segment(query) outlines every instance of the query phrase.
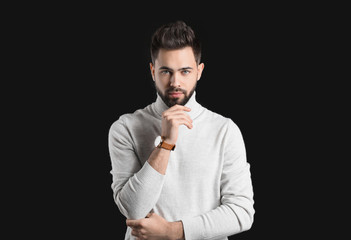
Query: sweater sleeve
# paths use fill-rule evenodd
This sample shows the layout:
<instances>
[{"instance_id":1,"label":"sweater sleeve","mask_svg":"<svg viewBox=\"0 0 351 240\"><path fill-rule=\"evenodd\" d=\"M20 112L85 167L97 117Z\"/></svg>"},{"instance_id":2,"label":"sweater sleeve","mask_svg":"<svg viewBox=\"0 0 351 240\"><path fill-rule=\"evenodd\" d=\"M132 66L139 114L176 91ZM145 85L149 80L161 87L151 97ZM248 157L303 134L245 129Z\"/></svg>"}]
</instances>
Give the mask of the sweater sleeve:
<instances>
[{"instance_id":1,"label":"sweater sleeve","mask_svg":"<svg viewBox=\"0 0 351 240\"><path fill-rule=\"evenodd\" d=\"M221 177L221 205L214 209L198 216L188 217L182 219L185 237L186 240L201 239L213 239L222 238L228 236L250 229L253 222L254 211L253 204L253 191L250 172L250 166L246 159L246 152L243 139L240 130L233 121L229 120L225 137L224 136L223 147L224 151L223 155L224 159Z\"/></svg>"},{"instance_id":2,"label":"sweater sleeve","mask_svg":"<svg viewBox=\"0 0 351 240\"><path fill-rule=\"evenodd\" d=\"M108 141L109 150L112 168L111 172L112 176L112 183L111 187L113 191L113 197L121 213L128 219L137 219L144 218L152 209L156 203L160 195L164 181L164 176L151 167L147 161L142 165L138 158L129 132L124 123L122 118L121 118L113 124L109 130Z\"/></svg>"}]
</instances>

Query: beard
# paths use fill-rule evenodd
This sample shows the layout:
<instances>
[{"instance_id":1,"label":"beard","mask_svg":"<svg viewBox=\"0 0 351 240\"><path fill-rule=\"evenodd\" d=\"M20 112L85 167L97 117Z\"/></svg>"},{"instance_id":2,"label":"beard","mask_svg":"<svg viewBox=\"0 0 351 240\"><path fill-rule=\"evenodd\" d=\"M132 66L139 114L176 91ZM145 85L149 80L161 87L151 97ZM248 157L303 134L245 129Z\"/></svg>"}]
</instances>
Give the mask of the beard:
<instances>
[{"instance_id":1,"label":"beard","mask_svg":"<svg viewBox=\"0 0 351 240\"><path fill-rule=\"evenodd\" d=\"M183 105L184 106L189 100L192 96L195 91L197 83L196 81L195 85L192 90L188 92L185 89L173 87L168 87L170 88L166 89L164 95L161 91L155 84L155 87L157 92L161 98L168 107L171 107L177 104L179 105ZM175 98L170 98L169 95L170 92L181 92L184 94L184 98L183 99Z\"/></svg>"}]
</instances>

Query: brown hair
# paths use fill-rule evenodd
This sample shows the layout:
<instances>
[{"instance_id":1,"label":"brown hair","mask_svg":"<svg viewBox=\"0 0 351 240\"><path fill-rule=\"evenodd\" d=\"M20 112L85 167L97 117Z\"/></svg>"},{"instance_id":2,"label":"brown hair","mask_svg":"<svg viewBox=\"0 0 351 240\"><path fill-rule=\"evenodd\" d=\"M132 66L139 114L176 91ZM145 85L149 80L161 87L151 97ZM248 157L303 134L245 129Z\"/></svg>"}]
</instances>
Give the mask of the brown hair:
<instances>
[{"instance_id":1,"label":"brown hair","mask_svg":"<svg viewBox=\"0 0 351 240\"><path fill-rule=\"evenodd\" d=\"M150 47L152 63L155 64L155 61L158 55L159 49L174 50L183 48L188 46L192 47L197 64L201 63L200 62L201 56L201 45L199 41L196 37L194 32L191 27L187 25L182 21L178 21L166 24L157 29L153 35L151 41L151 45Z\"/></svg>"}]
</instances>

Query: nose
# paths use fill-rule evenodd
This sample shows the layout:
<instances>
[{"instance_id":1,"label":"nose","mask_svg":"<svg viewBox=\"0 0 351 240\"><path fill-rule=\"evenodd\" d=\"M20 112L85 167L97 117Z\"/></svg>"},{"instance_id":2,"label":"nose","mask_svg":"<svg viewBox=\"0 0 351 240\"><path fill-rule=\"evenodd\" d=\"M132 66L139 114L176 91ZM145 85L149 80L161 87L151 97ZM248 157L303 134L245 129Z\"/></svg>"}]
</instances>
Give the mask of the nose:
<instances>
[{"instance_id":1,"label":"nose","mask_svg":"<svg viewBox=\"0 0 351 240\"><path fill-rule=\"evenodd\" d=\"M171 77L170 82L170 86L175 87L180 87L180 76L178 76L178 73L174 73Z\"/></svg>"}]
</instances>

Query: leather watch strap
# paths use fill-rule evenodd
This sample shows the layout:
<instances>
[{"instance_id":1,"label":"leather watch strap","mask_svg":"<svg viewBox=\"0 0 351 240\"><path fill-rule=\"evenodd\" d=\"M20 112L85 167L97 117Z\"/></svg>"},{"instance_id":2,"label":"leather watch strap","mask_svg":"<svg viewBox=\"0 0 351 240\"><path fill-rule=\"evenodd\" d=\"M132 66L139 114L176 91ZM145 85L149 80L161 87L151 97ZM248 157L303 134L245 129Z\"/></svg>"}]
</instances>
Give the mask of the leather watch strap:
<instances>
[{"instance_id":1,"label":"leather watch strap","mask_svg":"<svg viewBox=\"0 0 351 240\"><path fill-rule=\"evenodd\" d=\"M169 150L172 150L172 152L175 148L175 144L170 144L165 142L163 137L161 137L161 141L157 147L162 148Z\"/></svg>"}]
</instances>

